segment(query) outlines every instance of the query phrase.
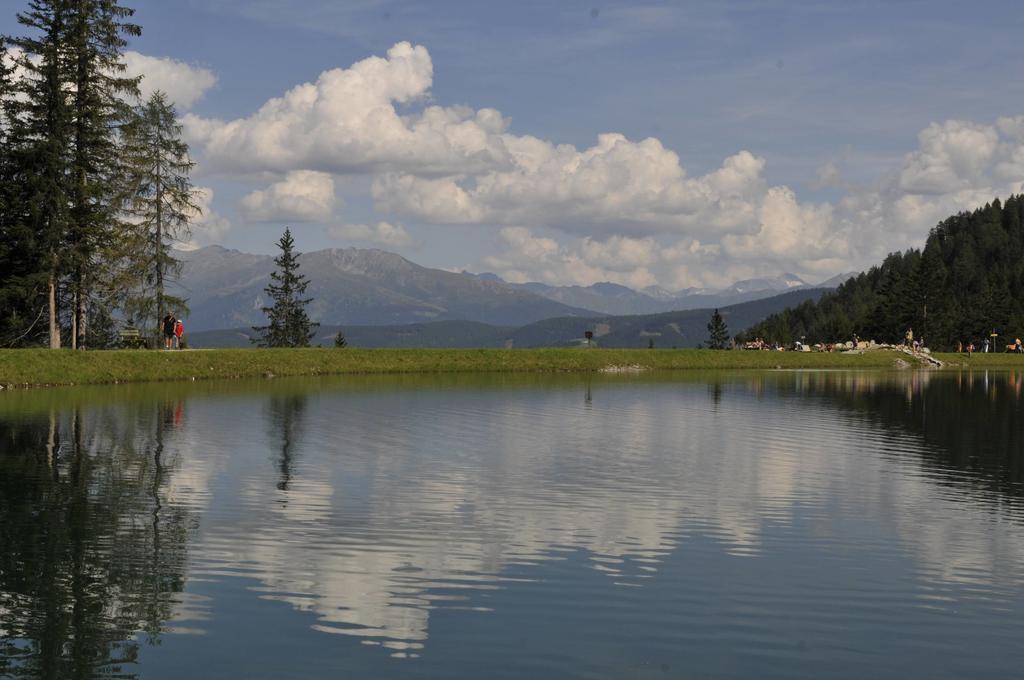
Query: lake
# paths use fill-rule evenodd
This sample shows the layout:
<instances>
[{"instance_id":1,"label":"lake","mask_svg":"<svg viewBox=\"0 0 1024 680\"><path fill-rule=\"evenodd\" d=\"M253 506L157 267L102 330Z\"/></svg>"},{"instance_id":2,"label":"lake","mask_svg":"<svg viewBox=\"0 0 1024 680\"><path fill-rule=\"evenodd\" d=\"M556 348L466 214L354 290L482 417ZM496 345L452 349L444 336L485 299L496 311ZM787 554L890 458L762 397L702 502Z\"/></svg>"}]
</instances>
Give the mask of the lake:
<instances>
[{"instance_id":1,"label":"lake","mask_svg":"<svg viewBox=\"0 0 1024 680\"><path fill-rule=\"evenodd\" d=\"M1024 376L1019 372L777 372L603 376L396 376L40 390L0 393L0 677L489 678L795 678L1020 677L1024 665Z\"/></svg>"}]
</instances>

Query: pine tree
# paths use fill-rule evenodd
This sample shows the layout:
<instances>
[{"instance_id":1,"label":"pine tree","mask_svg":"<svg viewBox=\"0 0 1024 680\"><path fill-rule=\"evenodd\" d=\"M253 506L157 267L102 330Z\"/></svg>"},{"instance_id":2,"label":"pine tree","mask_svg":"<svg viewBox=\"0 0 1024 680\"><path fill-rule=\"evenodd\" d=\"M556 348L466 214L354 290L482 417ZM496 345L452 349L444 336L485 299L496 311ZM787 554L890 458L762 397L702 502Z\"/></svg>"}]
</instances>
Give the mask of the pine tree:
<instances>
[{"instance_id":1,"label":"pine tree","mask_svg":"<svg viewBox=\"0 0 1024 680\"><path fill-rule=\"evenodd\" d=\"M718 309L715 309L710 321L707 325L709 336L708 344L709 348L720 350L724 349L728 346L729 336L728 329L726 324Z\"/></svg>"},{"instance_id":2,"label":"pine tree","mask_svg":"<svg viewBox=\"0 0 1024 680\"><path fill-rule=\"evenodd\" d=\"M131 115L126 97L137 97L140 77L126 77L122 51L127 44L125 36L141 35L140 27L127 21L134 14L134 10L120 6L117 0L75 0L70 3L68 40L66 46L70 63L72 92L70 111L73 124L70 151L70 215L68 235L69 270L72 296L71 343L73 348L83 346L87 332L87 313L91 305L99 303L105 296L92 297L108 258L103 256L114 248L123 231L118 219L119 199L123 196L119 138L120 127Z\"/></svg>"},{"instance_id":3,"label":"pine tree","mask_svg":"<svg viewBox=\"0 0 1024 680\"><path fill-rule=\"evenodd\" d=\"M335 348L346 348L348 345L347 341L341 330L339 329L335 336L334 340L334 344Z\"/></svg>"},{"instance_id":4,"label":"pine tree","mask_svg":"<svg viewBox=\"0 0 1024 680\"><path fill-rule=\"evenodd\" d=\"M66 52L70 3L66 0L30 0L28 11L17 14L17 21L31 31L34 35L12 38L9 43L19 50L16 63L23 75L13 86L13 96L8 104L11 143L10 150L14 177L24 195L26 210L22 223L33 241L31 247L37 259L37 274L45 290L45 305L48 311L49 348L61 347L58 288L62 265L62 253L68 229L68 151L72 128L68 90L70 68Z\"/></svg>"},{"instance_id":5,"label":"pine tree","mask_svg":"<svg viewBox=\"0 0 1024 680\"><path fill-rule=\"evenodd\" d=\"M196 193L188 176L195 163L190 159L188 145L181 139L182 127L178 122L174 108L164 93L157 91L143 104L138 107L124 131L124 152L128 185L125 212L129 215L119 256L123 288L127 293L121 303L127 316L140 322L149 318L158 332L161 318L168 308L185 309L185 301L179 297L166 295L166 282L179 278L182 264L172 255L174 243L186 241L190 236L190 221L201 213L196 201Z\"/></svg>"},{"instance_id":6,"label":"pine tree","mask_svg":"<svg viewBox=\"0 0 1024 680\"><path fill-rule=\"evenodd\" d=\"M43 321L46 309L42 292L45 288L45 276L41 276L34 235L25 217L26 206L22 174L16 159L15 146L19 140L14 129L14 98L11 55L0 41L0 347L6 347L33 344L41 338L44 327Z\"/></svg>"},{"instance_id":7,"label":"pine tree","mask_svg":"<svg viewBox=\"0 0 1024 680\"><path fill-rule=\"evenodd\" d=\"M269 307L262 308L268 319L268 326L252 327L259 337L251 341L262 347L308 347L319 325L309 320L305 307L312 299L302 297L310 283L298 271L299 266L298 259L300 254L293 251L294 243L290 231L287 227L278 244L282 252L275 260L278 269L271 274L272 281L264 290L274 303Z\"/></svg>"}]
</instances>

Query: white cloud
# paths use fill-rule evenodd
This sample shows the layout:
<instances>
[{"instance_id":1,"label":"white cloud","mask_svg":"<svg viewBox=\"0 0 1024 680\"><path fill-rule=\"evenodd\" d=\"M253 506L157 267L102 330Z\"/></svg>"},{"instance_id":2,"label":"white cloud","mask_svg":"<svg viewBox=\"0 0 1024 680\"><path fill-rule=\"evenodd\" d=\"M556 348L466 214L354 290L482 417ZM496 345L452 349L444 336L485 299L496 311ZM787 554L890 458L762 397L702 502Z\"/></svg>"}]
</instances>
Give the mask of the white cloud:
<instances>
[{"instance_id":1,"label":"white cloud","mask_svg":"<svg viewBox=\"0 0 1024 680\"><path fill-rule=\"evenodd\" d=\"M657 261L657 256L649 250L654 241L616 237L606 242L585 239L575 248L564 247L552 238L536 236L525 227L505 227L499 230L499 239L504 249L501 254L484 258L483 265L511 282L539 281L555 285L587 285L599 281L609 281L638 288L656 284L656 279L641 262L648 264ZM616 253L627 254L632 260L615 258Z\"/></svg>"},{"instance_id":2,"label":"white cloud","mask_svg":"<svg viewBox=\"0 0 1024 680\"><path fill-rule=\"evenodd\" d=\"M182 243L178 247L183 250L193 250L203 246L220 243L227 232L231 227L230 221L212 209L214 190L208 187L195 187L195 202L202 212L191 221L191 238L188 242Z\"/></svg>"},{"instance_id":3,"label":"white cloud","mask_svg":"<svg viewBox=\"0 0 1024 680\"><path fill-rule=\"evenodd\" d=\"M284 180L276 183L263 190L254 191L243 198L239 205L240 212L245 219L255 222L322 222L330 219L338 202L335 196L334 182L330 174L320 172L299 170L288 173Z\"/></svg>"},{"instance_id":4,"label":"white cloud","mask_svg":"<svg viewBox=\"0 0 1024 680\"><path fill-rule=\"evenodd\" d=\"M649 266L660 259L661 246L652 238L637 239L619 236L612 236L604 242L585 237L581 245L581 256L594 265L620 271Z\"/></svg>"},{"instance_id":5,"label":"white cloud","mask_svg":"<svg viewBox=\"0 0 1024 680\"><path fill-rule=\"evenodd\" d=\"M418 113L400 114L395 107L428 98L434 67L426 49L403 41L388 49L387 58L369 57L345 69L338 68L323 72L316 82L296 86L281 97L270 100L250 117L226 122L186 116L185 120L188 137L205 148L205 159L211 168L247 172L266 170L278 172L300 169L310 169L342 173L355 173L393 169L424 174L440 174L477 170L508 162L500 135L507 123L492 108L475 111L469 108L428 106Z\"/></svg>"},{"instance_id":6,"label":"white cloud","mask_svg":"<svg viewBox=\"0 0 1024 680\"><path fill-rule=\"evenodd\" d=\"M749 260L757 258L776 260L789 265L797 254L801 259L802 268L819 270L816 260L825 260L830 267L836 259L846 255L847 245L844 235L831 230L833 208L830 204L814 205L801 205L792 191L785 187L773 187L767 191L760 205L758 230L754 233L741 235L727 234L721 239L724 253L738 260Z\"/></svg>"},{"instance_id":7,"label":"white cloud","mask_svg":"<svg viewBox=\"0 0 1024 680\"><path fill-rule=\"evenodd\" d=\"M140 85L141 97L146 100L155 90L162 90L174 104L179 111L187 111L211 88L216 84L217 79L213 72L205 68L195 66L167 57L153 57L133 51L127 51L124 56L128 76L143 76Z\"/></svg>"},{"instance_id":8,"label":"white cloud","mask_svg":"<svg viewBox=\"0 0 1024 680\"><path fill-rule=\"evenodd\" d=\"M919 133L919 148L905 157L899 180L899 189L911 194L940 195L954 192L977 185L990 165L999 143L999 135L995 127L953 120L941 124L933 123Z\"/></svg>"},{"instance_id":9,"label":"white cloud","mask_svg":"<svg viewBox=\"0 0 1024 680\"><path fill-rule=\"evenodd\" d=\"M335 239L360 241L393 247L405 247L414 245L415 241L403 226L381 221L373 225L361 224L346 224L333 226L328 229L328 234Z\"/></svg>"},{"instance_id":10,"label":"white cloud","mask_svg":"<svg viewBox=\"0 0 1024 680\"><path fill-rule=\"evenodd\" d=\"M700 286L789 271L808 278L871 265L889 251L922 244L929 228L947 215L1020 190L1024 177L1024 116L999 118L993 125L960 120L933 123L920 132L917 147L875 182L857 186L846 179L837 161L820 165L816 186L843 192L834 202L808 203L789 187L771 185L765 176L766 159L744 150L727 157L716 170L690 175L675 152L656 139L631 140L617 133L602 134L586 149L509 132L507 120L496 110L430 105L433 63L425 47L399 42L386 54L322 73L315 82L299 85L247 117L229 122L186 116L187 135L198 145L204 170L234 174L286 173L286 181L247 196L241 208L250 219L271 219L295 194L288 187L295 173L363 174L372 178L372 197L385 218L377 225L342 225L331 230L335 236L395 245L411 239L407 232L387 232L397 216L433 224L464 224L499 229L502 252L480 262L510 278L586 284L605 279L633 285ZM324 221L328 204L307 200L290 214Z\"/></svg>"},{"instance_id":11,"label":"white cloud","mask_svg":"<svg viewBox=\"0 0 1024 680\"><path fill-rule=\"evenodd\" d=\"M380 208L440 223L486 223L542 225L581 235L677 233L698 234L752 226L757 211L756 201L766 188L762 173L764 160L744 151L726 159L720 168L702 177L688 178L676 154L651 137L635 143L618 134L602 134L595 145L581 152L571 145L555 145L530 137L502 136L514 159L510 169L498 168L470 176L434 179L388 173L378 178L372 191Z\"/></svg>"}]
</instances>

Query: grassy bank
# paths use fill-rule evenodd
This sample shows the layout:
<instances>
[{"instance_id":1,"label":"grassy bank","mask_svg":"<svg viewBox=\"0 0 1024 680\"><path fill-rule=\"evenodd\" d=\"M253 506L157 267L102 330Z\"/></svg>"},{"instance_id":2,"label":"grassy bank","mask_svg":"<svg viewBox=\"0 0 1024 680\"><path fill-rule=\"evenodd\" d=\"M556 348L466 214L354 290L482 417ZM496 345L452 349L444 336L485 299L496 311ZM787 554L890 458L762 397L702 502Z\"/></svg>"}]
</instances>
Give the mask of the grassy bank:
<instances>
[{"instance_id":1,"label":"grassy bank","mask_svg":"<svg viewBox=\"0 0 1024 680\"><path fill-rule=\"evenodd\" d=\"M10 386L67 385L133 382L366 373L535 372L595 372L612 367L634 367L656 370L703 369L850 369L891 368L897 356L886 352L851 355L838 354L681 350L550 349L522 350L476 349L232 349L172 352L154 351L105 351L85 352L38 350L0 350L0 384ZM983 368L1024 368L1024 355L976 355L969 361L961 355L939 355L941 359Z\"/></svg>"},{"instance_id":2,"label":"grassy bank","mask_svg":"<svg viewBox=\"0 0 1024 680\"><path fill-rule=\"evenodd\" d=\"M945 363L949 367L953 368L1010 369L1015 368L1024 369L1024 355L1009 353L991 353L987 354L975 353L970 358L964 353L935 353L934 356Z\"/></svg>"}]
</instances>

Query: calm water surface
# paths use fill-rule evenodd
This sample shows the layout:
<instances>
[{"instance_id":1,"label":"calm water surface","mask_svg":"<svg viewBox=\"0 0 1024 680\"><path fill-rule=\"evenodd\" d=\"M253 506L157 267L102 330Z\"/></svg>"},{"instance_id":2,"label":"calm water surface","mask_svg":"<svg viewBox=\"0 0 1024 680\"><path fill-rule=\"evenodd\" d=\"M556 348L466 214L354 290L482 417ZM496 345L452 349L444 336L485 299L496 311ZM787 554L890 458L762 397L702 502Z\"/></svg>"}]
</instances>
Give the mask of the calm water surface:
<instances>
[{"instance_id":1,"label":"calm water surface","mask_svg":"<svg viewBox=\"0 0 1024 680\"><path fill-rule=\"evenodd\" d=\"M736 373L594 378L482 377L367 378L0 393L0 677L490 678L871 677L1021 677L1024 669L1024 377L1019 373Z\"/></svg>"}]
</instances>

